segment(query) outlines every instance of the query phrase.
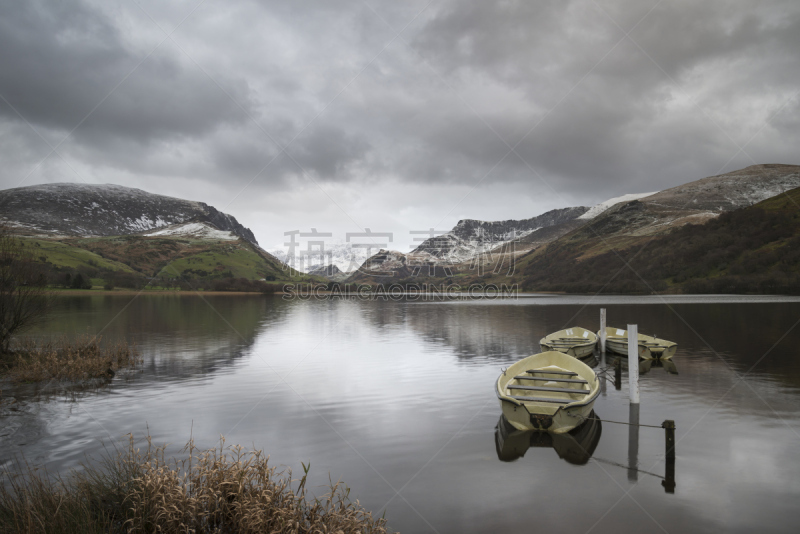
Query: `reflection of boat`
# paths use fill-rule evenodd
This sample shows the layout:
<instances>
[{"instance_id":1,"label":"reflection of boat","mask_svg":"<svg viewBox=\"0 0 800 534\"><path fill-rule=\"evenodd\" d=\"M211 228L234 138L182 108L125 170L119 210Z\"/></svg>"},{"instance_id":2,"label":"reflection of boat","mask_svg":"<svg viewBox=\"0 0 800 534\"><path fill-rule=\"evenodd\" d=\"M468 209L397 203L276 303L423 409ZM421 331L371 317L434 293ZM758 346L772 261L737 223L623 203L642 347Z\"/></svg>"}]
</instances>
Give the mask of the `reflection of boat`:
<instances>
[{"instance_id":1,"label":"reflection of boat","mask_svg":"<svg viewBox=\"0 0 800 534\"><path fill-rule=\"evenodd\" d=\"M668 360L673 357L677 349L677 343L647 335L642 334L638 334L638 346L639 358L648 359L656 358L664 360ZM624 355L628 354L628 331L611 327L606 327L606 346L610 351Z\"/></svg>"},{"instance_id":2,"label":"reflection of boat","mask_svg":"<svg viewBox=\"0 0 800 534\"><path fill-rule=\"evenodd\" d=\"M640 374L645 374L652 368L656 368L660 367L670 374L679 375L676 364L671 360L651 359L649 360L644 360L639 362L639 370Z\"/></svg>"},{"instance_id":3,"label":"reflection of boat","mask_svg":"<svg viewBox=\"0 0 800 534\"><path fill-rule=\"evenodd\" d=\"M500 400L502 411L509 423L519 430L528 430L537 429L555 433L568 432L577 426L588 416L600 391L599 380L591 368L579 360L560 352L549 351L527 357L513 364L500 375L496 383L496 394Z\"/></svg>"},{"instance_id":4,"label":"reflection of boat","mask_svg":"<svg viewBox=\"0 0 800 534\"><path fill-rule=\"evenodd\" d=\"M577 358L582 358L593 354L594 348L598 339L595 333L580 327L574 327L562 330L550 334L540 340L540 347L543 352L548 351L556 351L564 353Z\"/></svg>"},{"instance_id":5,"label":"reflection of boat","mask_svg":"<svg viewBox=\"0 0 800 534\"><path fill-rule=\"evenodd\" d=\"M505 462L511 462L523 456L530 447L552 447L561 459L573 464L580 465L586 464L591 457L600 439L602 428L600 421L592 411L584 424L568 433L554 434L529 430L525 431L515 429L502 414L495 429L495 442L498 459Z\"/></svg>"}]
</instances>

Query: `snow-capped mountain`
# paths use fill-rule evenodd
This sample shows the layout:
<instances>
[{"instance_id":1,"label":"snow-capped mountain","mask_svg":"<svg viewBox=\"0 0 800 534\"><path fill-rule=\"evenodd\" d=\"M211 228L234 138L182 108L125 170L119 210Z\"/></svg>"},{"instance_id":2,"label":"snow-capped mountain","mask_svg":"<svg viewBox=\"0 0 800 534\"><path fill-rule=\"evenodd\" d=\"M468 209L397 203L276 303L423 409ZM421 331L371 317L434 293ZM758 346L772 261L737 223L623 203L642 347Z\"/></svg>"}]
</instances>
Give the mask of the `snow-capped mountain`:
<instances>
[{"instance_id":1,"label":"snow-capped mountain","mask_svg":"<svg viewBox=\"0 0 800 534\"><path fill-rule=\"evenodd\" d=\"M800 186L800 165L764 164L752 166L733 172L701 179L658 192L638 200L619 203L587 222L587 235L594 239L600 236L623 235L640 236L664 233L685 224L701 224L718 217L721 213L750 206L761 201Z\"/></svg>"},{"instance_id":2,"label":"snow-capped mountain","mask_svg":"<svg viewBox=\"0 0 800 534\"><path fill-rule=\"evenodd\" d=\"M96 185L65 183L55 183L16 188L0 191L0 211L3 222L29 233L49 235L82 236L105 236L139 234L186 223L201 223L219 231L231 233L256 245L257 241L251 231L243 226L232 216L221 212L208 204L153 194L137 189L110 184ZM187 231L201 231L199 227ZM175 229L179 232L188 230Z\"/></svg>"},{"instance_id":3,"label":"snow-capped mountain","mask_svg":"<svg viewBox=\"0 0 800 534\"><path fill-rule=\"evenodd\" d=\"M800 166L779 164L764 164L751 166L734 172L705 178L665 190L642 200L650 204L675 209L706 210L712 212L721 212L749 206L793 188L800 186Z\"/></svg>"},{"instance_id":4,"label":"snow-capped mountain","mask_svg":"<svg viewBox=\"0 0 800 534\"><path fill-rule=\"evenodd\" d=\"M336 242L325 242L322 248L314 244L310 252L307 245L300 241L293 251L288 248L269 250L271 254L282 262L293 267L299 271L306 273L317 271L323 272L325 266L334 266L342 273L350 273L358 269L370 256L378 251L380 247L366 248L360 244Z\"/></svg>"},{"instance_id":5,"label":"snow-capped mountain","mask_svg":"<svg viewBox=\"0 0 800 534\"><path fill-rule=\"evenodd\" d=\"M491 222L468 219L459 221L455 227L447 233L429 238L409 254L413 256L430 256L433 261L456 263L467 261L478 255L520 239L540 229L558 225L575 219L588 211L587 207L572 207L553 210L529 219L498 221Z\"/></svg>"}]
</instances>

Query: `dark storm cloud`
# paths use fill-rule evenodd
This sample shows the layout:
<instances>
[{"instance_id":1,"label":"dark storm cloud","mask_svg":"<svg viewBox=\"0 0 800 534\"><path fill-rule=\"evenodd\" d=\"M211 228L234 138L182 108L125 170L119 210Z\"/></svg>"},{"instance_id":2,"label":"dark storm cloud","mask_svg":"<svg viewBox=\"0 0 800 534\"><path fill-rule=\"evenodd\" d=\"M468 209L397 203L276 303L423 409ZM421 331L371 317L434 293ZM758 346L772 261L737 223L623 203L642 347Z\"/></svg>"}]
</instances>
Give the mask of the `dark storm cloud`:
<instances>
[{"instance_id":1,"label":"dark storm cloud","mask_svg":"<svg viewBox=\"0 0 800 534\"><path fill-rule=\"evenodd\" d=\"M384 182L418 188L477 187L458 210L482 207L481 192L496 186L519 192L519 198L549 198L553 209L567 202L591 202L626 193L662 189L721 171L764 162L798 163L796 147L800 144L800 6L796 1L676 0L657 2L602 0L488 2L481 0L390 2L205 2L153 55L134 68L165 36L150 17L169 32L197 5L193 2L103 4L72 0L61 2L5 2L0 8L0 93L49 140L58 141L130 72L134 71L61 148L75 169L102 175L194 180L198 196L224 183L239 199L313 186L307 179L363 192ZM0 157L11 164L2 180L7 187L34 168L42 149L36 135L14 136L14 142L0 144ZM1 137L20 131L18 116L0 101ZM521 200L517 217L533 215ZM62 178L74 180L72 169L66 169Z\"/></svg>"},{"instance_id":2,"label":"dark storm cloud","mask_svg":"<svg viewBox=\"0 0 800 534\"><path fill-rule=\"evenodd\" d=\"M154 42L147 51L132 51L124 42L116 27L102 14L76 0L61 1L3 2L0 6L0 92L16 112L0 103L0 113L17 120L17 112L30 122L70 131L92 112L76 134L100 140L107 135L127 137L142 141L175 135L199 135L226 121L240 121L247 115L231 99L202 72L183 66L165 45L136 67L159 42ZM221 82L224 89L244 105L248 103L246 82L234 73ZM91 111L110 93L109 97L95 110Z\"/></svg>"},{"instance_id":3,"label":"dark storm cloud","mask_svg":"<svg viewBox=\"0 0 800 534\"><path fill-rule=\"evenodd\" d=\"M518 88L553 111L518 117L520 124L529 124L532 129L517 151L543 175L590 190L603 189L614 183L650 182L652 189L671 177L679 183L718 170L733 153L757 131L747 125L754 121L760 126L800 85L799 6L789 3L758 4L706 2L663 2L647 13L652 6L630 2L485 3L468 1L453 3L439 13L415 39L417 49L448 74L476 73ZM672 100L684 98L698 105L670 110ZM693 177L684 175L686 158L694 159ZM796 163L796 156L785 150L780 156L783 161ZM767 93L778 98L767 104L759 101ZM797 141L798 131L783 131ZM782 116L797 111L788 105ZM706 74L717 75L718 79L704 79ZM631 40L623 37L632 27Z\"/></svg>"}]
</instances>

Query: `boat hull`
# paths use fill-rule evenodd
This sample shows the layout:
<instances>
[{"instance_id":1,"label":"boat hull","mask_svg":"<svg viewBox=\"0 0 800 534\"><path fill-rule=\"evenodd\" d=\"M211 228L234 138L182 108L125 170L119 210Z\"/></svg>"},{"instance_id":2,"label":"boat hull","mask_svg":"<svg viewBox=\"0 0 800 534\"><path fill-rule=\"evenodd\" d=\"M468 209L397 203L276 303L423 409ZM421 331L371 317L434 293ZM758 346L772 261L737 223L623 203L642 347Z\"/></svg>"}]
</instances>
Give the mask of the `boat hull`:
<instances>
[{"instance_id":1,"label":"boat hull","mask_svg":"<svg viewBox=\"0 0 800 534\"><path fill-rule=\"evenodd\" d=\"M542 352L553 351L561 352L570 356L580 359L588 357L594 354L594 349L598 339L595 333L580 327L573 327L562 330L549 334L540 340L540 348Z\"/></svg>"},{"instance_id":2,"label":"boat hull","mask_svg":"<svg viewBox=\"0 0 800 534\"><path fill-rule=\"evenodd\" d=\"M674 356L677 350L677 344L673 342L641 334L639 334L638 345L639 358L644 359L656 359L669 360ZM608 351L627 356L628 354L627 331L621 330L610 327L607 328L606 347ZM620 332L624 334L616 334Z\"/></svg>"},{"instance_id":3,"label":"boat hull","mask_svg":"<svg viewBox=\"0 0 800 534\"><path fill-rule=\"evenodd\" d=\"M579 359L588 357L594 354L594 350L595 344L571 347L567 349L552 346L545 342L540 343L540 349L542 352L553 351L557 351Z\"/></svg>"},{"instance_id":4,"label":"boat hull","mask_svg":"<svg viewBox=\"0 0 800 534\"><path fill-rule=\"evenodd\" d=\"M587 404L573 407L559 408L555 414L536 413L535 409L531 412L529 407L501 401L502 413L511 425L518 430L534 430L545 431L557 434L569 432L586 421L593 409L594 400Z\"/></svg>"},{"instance_id":5,"label":"boat hull","mask_svg":"<svg viewBox=\"0 0 800 534\"><path fill-rule=\"evenodd\" d=\"M530 356L513 364L498 378L495 389L501 405L501 409L507 421L518 430L538 430L558 434L568 432L580 425L589 417L596 399L600 392L599 381L594 372L589 366L573 357L557 351L550 351Z\"/></svg>"}]
</instances>

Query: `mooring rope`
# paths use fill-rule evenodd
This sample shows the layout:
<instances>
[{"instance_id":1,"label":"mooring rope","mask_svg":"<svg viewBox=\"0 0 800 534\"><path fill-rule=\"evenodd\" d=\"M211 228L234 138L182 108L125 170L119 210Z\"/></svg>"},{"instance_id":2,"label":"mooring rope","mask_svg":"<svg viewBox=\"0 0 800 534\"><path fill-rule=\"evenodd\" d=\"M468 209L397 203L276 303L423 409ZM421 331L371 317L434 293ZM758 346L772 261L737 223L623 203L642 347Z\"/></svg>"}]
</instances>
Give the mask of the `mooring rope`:
<instances>
[{"instance_id":1,"label":"mooring rope","mask_svg":"<svg viewBox=\"0 0 800 534\"><path fill-rule=\"evenodd\" d=\"M604 420L597 418L582 418L586 421L594 420L599 421L605 423L610 423L626 425L631 426L635 426L653 428L662 429L665 427L658 425L657 427L656 425L638 424L623 422Z\"/></svg>"},{"instance_id":2,"label":"mooring rope","mask_svg":"<svg viewBox=\"0 0 800 534\"><path fill-rule=\"evenodd\" d=\"M592 457L592 459L598 462L624 468L630 470L634 470L638 472L650 475L661 479L666 480L666 477L647 471L634 467L629 466L616 462L596 457Z\"/></svg>"}]
</instances>

